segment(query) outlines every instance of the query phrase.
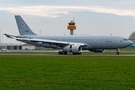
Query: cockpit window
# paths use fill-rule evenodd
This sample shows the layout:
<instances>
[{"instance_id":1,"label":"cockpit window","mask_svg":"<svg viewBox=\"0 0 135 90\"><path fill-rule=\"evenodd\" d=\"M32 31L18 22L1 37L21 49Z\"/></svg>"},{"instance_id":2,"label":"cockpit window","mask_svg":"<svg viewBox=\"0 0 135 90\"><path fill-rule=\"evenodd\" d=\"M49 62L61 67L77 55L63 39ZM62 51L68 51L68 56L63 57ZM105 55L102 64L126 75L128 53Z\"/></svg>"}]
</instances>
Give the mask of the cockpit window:
<instances>
[{"instance_id":1,"label":"cockpit window","mask_svg":"<svg viewBox=\"0 0 135 90\"><path fill-rule=\"evenodd\" d=\"M124 41L128 41L128 39L124 39Z\"/></svg>"}]
</instances>

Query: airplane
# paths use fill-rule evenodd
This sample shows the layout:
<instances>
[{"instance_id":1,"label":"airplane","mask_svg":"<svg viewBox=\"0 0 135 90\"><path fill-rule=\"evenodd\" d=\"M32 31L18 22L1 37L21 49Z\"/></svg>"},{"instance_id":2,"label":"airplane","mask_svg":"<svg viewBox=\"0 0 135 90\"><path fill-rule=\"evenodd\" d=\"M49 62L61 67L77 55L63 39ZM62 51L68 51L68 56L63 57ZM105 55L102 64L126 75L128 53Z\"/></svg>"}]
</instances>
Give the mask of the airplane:
<instances>
[{"instance_id":1,"label":"airplane","mask_svg":"<svg viewBox=\"0 0 135 90\"><path fill-rule=\"evenodd\" d=\"M116 55L119 55L119 49L127 47L132 45L133 43L132 41L126 38L118 36L111 36L113 35L107 36L83 36L73 35L65 36L67 35L59 36L44 36L38 35L33 32L22 18L20 15L15 15L15 17L18 28L20 35L17 36L13 35L5 34L8 38L15 39L18 41L22 42L36 46L38 46L47 48L62 49L57 53L60 55L67 55L68 52L72 53L74 55L79 54L77 55L81 54L82 50L88 50L94 52L102 52L106 49L116 49Z\"/></svg>"}]
</instances>

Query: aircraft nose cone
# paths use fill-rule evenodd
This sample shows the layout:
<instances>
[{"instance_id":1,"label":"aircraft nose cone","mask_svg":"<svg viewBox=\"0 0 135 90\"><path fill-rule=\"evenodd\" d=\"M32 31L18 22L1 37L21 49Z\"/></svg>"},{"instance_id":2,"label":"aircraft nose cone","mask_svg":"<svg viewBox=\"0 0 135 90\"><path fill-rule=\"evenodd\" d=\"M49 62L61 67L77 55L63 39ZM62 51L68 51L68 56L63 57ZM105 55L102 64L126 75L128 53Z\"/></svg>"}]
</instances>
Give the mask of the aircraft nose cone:
<instances>
[{"instance_id":1,"label":"aircraft nose cone","mask_svg":"<svg viewBox=\"0 0 135 90\"><path fill-rule=\"evenodd\" d=\"M132 45L133 43L130 39L129 41L129 45Z\"/></svg>"}]
</instances>

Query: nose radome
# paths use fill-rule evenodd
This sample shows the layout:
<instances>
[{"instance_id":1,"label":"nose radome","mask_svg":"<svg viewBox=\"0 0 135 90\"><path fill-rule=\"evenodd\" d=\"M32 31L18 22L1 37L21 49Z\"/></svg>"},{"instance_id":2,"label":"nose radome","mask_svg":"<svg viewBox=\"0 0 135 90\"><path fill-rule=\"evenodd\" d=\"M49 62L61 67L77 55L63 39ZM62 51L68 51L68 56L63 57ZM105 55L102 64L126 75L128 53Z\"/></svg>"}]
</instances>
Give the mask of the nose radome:
<instances>
[{"instance_id":1,"label":"nose radome","mask_svg":"<svg viewBox=\"0 0 135 90\"><path fill-rule=\"evenodd\" d=\"M133 43L130 39L129 42L131 46Z\"/></svg>"}]
</instances>

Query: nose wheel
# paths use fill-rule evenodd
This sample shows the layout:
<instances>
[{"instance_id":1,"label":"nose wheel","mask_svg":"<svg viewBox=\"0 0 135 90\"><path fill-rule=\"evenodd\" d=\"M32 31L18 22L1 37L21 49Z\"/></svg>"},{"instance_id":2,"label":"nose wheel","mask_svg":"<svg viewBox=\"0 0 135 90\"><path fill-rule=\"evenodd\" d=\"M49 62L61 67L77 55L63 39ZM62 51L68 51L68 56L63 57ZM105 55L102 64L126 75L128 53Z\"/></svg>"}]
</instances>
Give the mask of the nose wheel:
<instances>
[{"instance_id":1,"label":"nose wheel","mask_svg":"<svg viewBox=\"0 0 135 90\"><path fill-rule=\"evenodd\" d=\"M117 55L121 54L119 53L120 49L119 48L117 49L115 54Z\"/></svg>"},{"instance_id":2,"label":"nose wheel","mask_svg":"<svg viewBox=\"0 0 135 90\"><path fill-rule=\"evenodd\" d=\"M119 52L114 53L117 55L119 55Z\"/></svg>"}]
</instances>

